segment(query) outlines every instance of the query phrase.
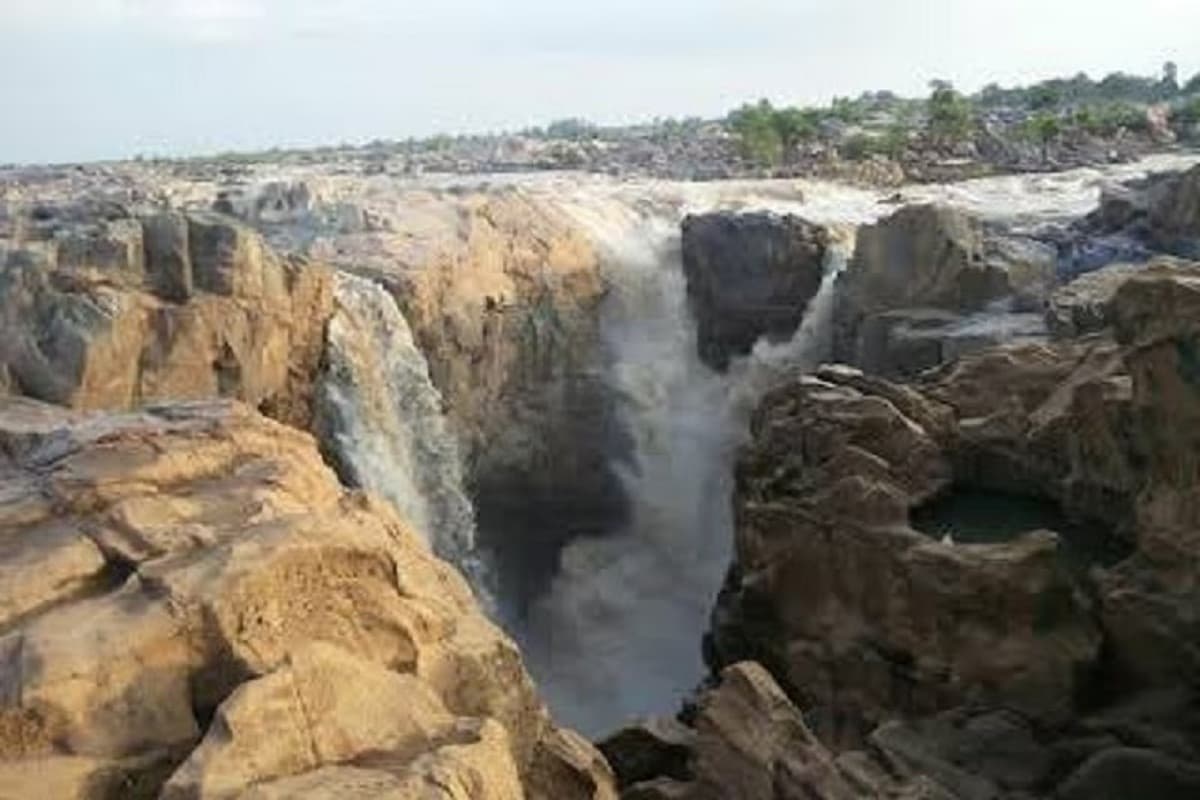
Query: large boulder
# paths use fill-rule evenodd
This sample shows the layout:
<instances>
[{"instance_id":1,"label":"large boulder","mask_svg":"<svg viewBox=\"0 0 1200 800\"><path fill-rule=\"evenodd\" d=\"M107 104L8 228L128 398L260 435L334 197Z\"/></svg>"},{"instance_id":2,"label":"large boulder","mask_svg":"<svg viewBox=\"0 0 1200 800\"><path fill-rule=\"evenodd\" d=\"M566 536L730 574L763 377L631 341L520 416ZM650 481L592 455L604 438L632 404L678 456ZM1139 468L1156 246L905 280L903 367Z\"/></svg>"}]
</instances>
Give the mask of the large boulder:
<instances>
[{"instance_id":1,"label":"large boulder","mask_svg":"<svg viewBox=\"0 0 1200 800\"><path fill-rule=\"evenodd\" d=\"M1082 247L1088 240L1118 237L1138 243L1149 250L1189 258L1200 258L1200 164L1188 170L1159 173L1121 185L1106 187L1102 193L1098 208L1075 227Z\"/></svg>"},{"instance_id":2,"label":"large boulder","mask_svg":"<svg viewBox=\"0 0 1200 800\"><path fill-rule=\"evenodd\" d=\"M387 504L341 488L308 435L269 421L244 406L222 401L157 406L124 415L86 415L21 399L0 400L0 590L0 796L91 798L158 796L177 798L373 796L367 786L414 798L609 798L615 793L603 758L579 739L553 727L513 644L484 617L463 578L436 557Z\"/></svg>"},{"instance_id":3,"label":"large boulder","mask_svg":"<svg viewBox=\"0 0 1200 800\"><path fill-rule=\"evenodd\" d=\"M725 212L686 216L682 225L682 258L691 309L697 325L698 349L703 361L716 369L725 370L731 358L749 353L756 341L763 337L773 341L787 340L795 332L822 280L831 235L827 229L796 216L765 213L742 214Z\"/></svg>"},{"instance_id":4,"label":"large boulder","mask_svg":"<svg viewBox=\"0 0 1200 800\"><path fill-rule=\"evenodd\" d=\"M1036 242L988 229L981 220L963 211L939 204L905 206L889 217L859 229L853 258L838 282L835 311L835 358L881 374L909 375L967 352L998 343L1041 334L1041 324L1026 314L1038 309L1054 283L1056 255L1051 248Z\"/></svg>"},{"instance_id":5,"label":"large boulder","mask_svg":"<svg viewBox=\"0 0 1200 800\"><path fill-rule=\"evenodd\" d=\"M1183 257L1200 258L1200 164L1189 170L1169 178L1153 191L1148 216L1149 234L1152 242L1157 248Z\"/></svg>"}]
</instances>

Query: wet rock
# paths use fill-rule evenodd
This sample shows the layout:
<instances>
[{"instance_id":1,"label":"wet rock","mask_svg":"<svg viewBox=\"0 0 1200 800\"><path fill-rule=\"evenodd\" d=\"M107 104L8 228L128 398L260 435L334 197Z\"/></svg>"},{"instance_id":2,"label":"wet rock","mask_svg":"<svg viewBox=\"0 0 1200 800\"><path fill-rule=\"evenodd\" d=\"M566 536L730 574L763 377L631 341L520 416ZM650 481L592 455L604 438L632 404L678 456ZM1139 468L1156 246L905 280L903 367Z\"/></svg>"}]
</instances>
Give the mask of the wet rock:
<instances>
[{"instance_id":1,"label":"wet rock","mask_svg":"<svg viewBox=\"0 0 1200 800\"><path fill-rule=\"evenodd\" d=\"M732 357L748 354L756 341L764 336L773 341L786 341L799 326L809 301L816 294L822 279L830 237L828 230L793 215L717 213L686 217L682 227L683 268L688 282L688 298L697 323L699 355L708 365L723 371Z\"/></svg>"},{"instance_id":2,"label":"wet rock","mask_svg":"<svg viewBox=\"0 0 1200 800\"><path fill-rule=\"evenodd\" d=\"M1140 243L1149 250L1193 259L1200 258L1200 165L1186 171L1160 173L1119 186L1109 187L1102 193L1100 206L1076 228L1084 237L1111 236L1118 235Z\"/></svg>"},{"instance_id":3,"label":"wet rock","mask_svg":"<svg viewBox=\"0 0 1200 800\"><path fill-rule=\"evenodd\" d=\"M1100 285L1105 330L1057 342L996 348L965 356L905 387L840 366L776 389L761 404L739 465L736 504L737 561L714 611L709 656L718 665L747 655L763 660L828 741L860 743L866 736L892 775L924 776L956 797L1127 796L1137 791L1108 776L1124 766L1164 793L1194 791L1190 775L1198 759L1193 678L1200 666L1196 640L1200 463L1200 400L1198 280L1192 265L1164 261ZM951 531L943 540L911 538L910 517L949 486L983 488L1052 502L1073 520L1092 519L1085 548L1119 543L1111 559L1089 551L1083 570L1063 564L1060 536L1041 531L987 544L971 544ZM871 786L877 762L849 756L839 760L843 773Z\"/></svg>"},{"instance_id":4,"label":"wet rock","mask_svg":"<svg viewBox=\"0 0 1200 800\"><path fill-rule=\"evenodd\" d=\"M849 800L853 798L958 798L927 777L897 768L884 757L863 751L848 751L836 757L813 734L802 715L761 665L744 661L724 669L717 685L700 693L687 727L673 722L668 730L631 729L610 740L617 763L637 768L623 776L622 800L716 800L735 797L747 800ZM648 739L653 754L664 755L662 744L670 738L671 758L663 760L635 758L636 742Z\"/></svg>"},{"instance_id":5,"label":"wet rock","mask_svg":"<svg viewBox=\"0 0 1200 800\"><path fill-rule=\"evenodd\" d=\"M1036 314L1017 314L1001 311L989 313L985 312L967 316L939 309L913 308L878 313L865 319L859 331L857 365L868 372L891 377L914 376L923 371L954 360L963 355L1003 343L1040 340L1044 337L1045 327L1042 317Z\"/></svg>"}]
</instances>

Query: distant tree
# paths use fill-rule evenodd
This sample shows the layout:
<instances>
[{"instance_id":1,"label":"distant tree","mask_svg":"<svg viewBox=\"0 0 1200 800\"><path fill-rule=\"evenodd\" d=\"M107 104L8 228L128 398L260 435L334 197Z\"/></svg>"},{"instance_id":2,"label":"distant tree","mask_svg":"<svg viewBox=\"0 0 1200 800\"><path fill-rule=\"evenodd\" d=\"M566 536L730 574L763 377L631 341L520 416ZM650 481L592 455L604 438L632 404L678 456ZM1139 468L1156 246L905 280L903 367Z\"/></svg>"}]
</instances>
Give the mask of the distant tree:
<instances>
[{"instance_id":1,"label":"distant tree","mask_svg":"<svg viewBox=\"0 0 1200 800\"><path fill-rule=\"evenodd\" d=\"M1089 134L1097 135L1103 132L1100 129L1100 122L1095 110L1089 106L1084 106L1075 110L1071 118L1071 124L1076 128Z\"/></svg>"},{"instance_id":2,"label":"distant tree","mask_svg":"<svg viewBox=\"0 0 1200 800\"><path fill-rule=\"evenodd\" d=\"M596 125L584 119L578 118L566 118L551 122L546 129L546 134L549 138L576 141L596 138L598 134Z\"/></svg>"},{"instance_id":3,"label":"distant tree","mask_svg":"<svg viewBox=\"0 0 1200 800\"><path fill-rule=\"evenodd\" d=\"M1176 63L1172 61L1168 61L1163 65L1162 79L1161 84L1164 91L1168 96L1173 96L1179 92L1180 88L1178 78L1178 67Z\"/></svg>"},{"instance_id":4,"label":"distant tree","mask_svg":"<svg viewBox=\"0 0 1200 800\"><path fill-rule=\"evenodd\" d=\"M830 116L847 124L858 124L864 119L865 115L860 103L847 97L834 97L831 103L830 110Z\"/></svg>"},{"instance_id":5,"label":"distant tree","mask_svg":"<svg viewBox=\"0 0 1200 800\"><path fill-rule=\"evenodd\" d=\"M880 152L893 160L898 160L903 157L910 143L910 129L903 121L897 120L889 126L878 144Z\"/></svg>"},{"instance_id":6,"label":"distant tree","mask_svg":"<svg viewBox=\"0 0 1200 800\"><path fill-rule=\"evenodd\" d=\"M816 139L819 132L819 114L814 110L791 107L773 111L772 122L780 141L783 156L786 160L795 150L798 145Z\"/></svg>"},{"instance_id":7,"label":"distant tree","mask_svg":"<svg viewBox=\"0 0 1200 800\"><path fill-rule=\"evenodd\" d=\"M1154 78L1148 78L1126 74L1121 72L1114 72L1106 76L1096 87L1098 94L1102 99L1125 102L1151 102L1157 99L1160 86L1160 81Z\"/></svg>"},{"instance_id":8,"label":"distant tree","mask_svg":"<svg viewBox=\"0 0 1200 800\"><path fill-rule=\"evenodd\" d=\"M1047 111L1059 107L1062 100L1062 92L1051 82L1045 82L1031 87L1027 100L1029 108L1035 111Z\"/></svg>"},{"instance_id":9,"label":"distant tree","mask_svg":"<svg viewBox=\"0 0 1200 800\"><path fill-rule=\"evenodd\" d=\"M1172 122L1186 126L1193 126L1200 125L1200 96L1191 99L1176 109L1172 115Z\"/></svg>"},{"instance_id":10,"label":"distant tree","mask_svg":"<svg viewBox=\"0 0 1200 800\"><path fill-rule=\"evenodd\" d=\"M936 80L929 83L932 91L928 102L929 110L929 133L937 141L944 144L951 144L961 141L969 136L973 123L973 112L969 101L955 90L952 84L946 81Z\"/></svg>"},{"instance_id":11,"label":"distant tree","mask_svg":"<svg viewBox=\"0 0 1200 800\"><path fill-rule=\"evenodd\" d=\"M1003 102L1005 92L999 84L992 82L983 87L979 94L979 101L981 105L992 107L999 105Z\"/></svg>"},{"instance_id":12,"label":"distant tree","mask_svg":"<svg viewBox=\"0 0 1200 800\"><path fill-rule=\"evenodd\" d=\"M857 161L865 160L877 151L877 144L873 137L860 133L849 137L840 145L839 150L842 156L848 160Z\"/></svg>"},{"instance_id":13,"label":"distant tree","mask_svg":"<svg viewBox=\"0 0 1200 800\"><path fill-rule=\"evenodd\" d=\"M1199 72L1191 78L1183 87L1183 92L1189 94L1195 94L1200 93L1200 72Z\"/></svg>"},{"instance_id":14,"label":"distant tree","mask_svg":"<svg viewBox=\"0 0 1200 800\"><path fill-rule=\"evenodd\" d=\"M743 157L753 162L769 166L777 165L781 160L783 152L783 144L775 120L775 111L769 100L763 99L756 104L746 104L731 113L727 121L730 128L737 137Z\"/></svg>"},{"instance_id":15,"label":"distant tree","mask_svg":"<svg viewBox=\"0 0 1200 800\"><path fill-rule=\"evenodd\" d=\"M1049 162L1049 146L1062 134L1062 124L1057 115L1042 111L1026 122L1029 135L1041 145L1041 155L1043 163Z\"/></svg>"}]
</instances>

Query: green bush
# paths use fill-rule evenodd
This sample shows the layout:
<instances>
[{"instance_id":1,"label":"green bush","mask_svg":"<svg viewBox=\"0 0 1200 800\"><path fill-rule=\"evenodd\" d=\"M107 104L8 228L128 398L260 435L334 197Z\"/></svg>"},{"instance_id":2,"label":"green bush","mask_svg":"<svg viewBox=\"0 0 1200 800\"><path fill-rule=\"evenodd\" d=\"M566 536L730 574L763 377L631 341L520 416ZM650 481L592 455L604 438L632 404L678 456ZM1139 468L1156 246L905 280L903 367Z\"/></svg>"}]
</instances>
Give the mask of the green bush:
<instances>
[{"instance_id":1,"label":"green bush","mask_svg":"<svg viewBox=\"0 0 1200 800\"><path fill-rule=\"evenodd\" d=\"M932 91L929 101L929 132L935 139L944 143L953 143L967 138L970 134L973 126L974 114L971 102L957 92L950 83L943 81L935 81L931 83Z\"/></svg>"},{"instance_id":2,"label":"green bush","mask_svg":"<svg viewBox=\"0 0 1200 800\"><path fill-rule=\"evenodd\" d=\"M783 141L775 123L775 111L769 101L764 99L755 104L747 104L731 113L728 120L729 126L738 138L742 156L753 162L769 166L777 165L782 159L783 151Z\"/></svg>"}]
</instances>

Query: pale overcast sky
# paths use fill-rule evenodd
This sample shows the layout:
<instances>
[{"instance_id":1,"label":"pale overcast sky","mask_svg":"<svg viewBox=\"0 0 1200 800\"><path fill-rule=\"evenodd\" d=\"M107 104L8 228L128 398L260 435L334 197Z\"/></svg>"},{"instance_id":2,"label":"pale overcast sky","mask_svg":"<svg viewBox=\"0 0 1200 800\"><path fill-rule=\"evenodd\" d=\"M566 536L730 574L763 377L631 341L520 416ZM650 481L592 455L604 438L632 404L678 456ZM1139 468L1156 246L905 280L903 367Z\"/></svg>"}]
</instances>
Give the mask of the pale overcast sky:
<instances>
[{"instance_id":1,"label":"pale overcast sky","mask_svg":"<svg viewBox=\"0 0 1200 800\"><path fill-rule=\"evenodd\" d=\"M929 78L945 77L970 90L992 80L1006 84L1084 70L1096 77L1114 69L1156 75L1166 59L1177 61L1185 78L1200 69L1200 0L605 0L583 3L566 0L95 0L0 0L0 162L58 161L323 143L522 127L572 115L613 123L670 115L716 115L745 100L765 96L784 102L826 102L831 96L878 88L923 94Z\"/></svg>"}]
</instances>

